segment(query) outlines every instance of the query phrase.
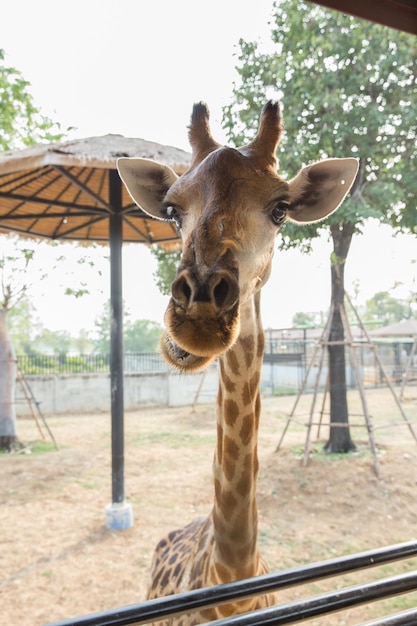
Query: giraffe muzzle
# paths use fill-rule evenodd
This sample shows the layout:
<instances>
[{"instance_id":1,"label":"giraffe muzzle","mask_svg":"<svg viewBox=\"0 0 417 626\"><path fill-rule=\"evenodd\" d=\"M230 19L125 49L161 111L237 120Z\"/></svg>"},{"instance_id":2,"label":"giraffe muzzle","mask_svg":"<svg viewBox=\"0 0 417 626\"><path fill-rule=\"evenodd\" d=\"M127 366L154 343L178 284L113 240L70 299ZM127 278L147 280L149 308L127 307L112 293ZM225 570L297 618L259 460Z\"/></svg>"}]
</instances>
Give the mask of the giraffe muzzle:
<instances>
[{"instance_id":1,"label":"giraffe muzzle","mask_svg":"<svg viewBox=\"0 0 417 626\"><path fill-rule=\"evenodd\" d=\"M202 279L195 269L185 269L180 271L172 285L172 296L165 315L166 331L161 342L162 353L170 363L181 369L200 369L231 347L236 339L239 331L239 287L237 277L226 268L212 271Z\"/></svg>"}]
</instances>

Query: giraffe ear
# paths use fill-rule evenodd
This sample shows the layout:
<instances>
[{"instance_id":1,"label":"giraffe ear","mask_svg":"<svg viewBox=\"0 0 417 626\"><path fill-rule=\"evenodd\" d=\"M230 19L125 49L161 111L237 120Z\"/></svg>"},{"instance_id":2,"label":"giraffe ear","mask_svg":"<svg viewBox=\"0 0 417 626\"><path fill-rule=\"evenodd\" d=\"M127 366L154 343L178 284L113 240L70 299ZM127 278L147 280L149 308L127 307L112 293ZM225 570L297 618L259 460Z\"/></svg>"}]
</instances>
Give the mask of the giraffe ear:
<instances>
[{"instance_id":1,"label":"giraffe ear","mask_svg":"<svg viewBox=\"0 0 417 626\"><path fill-rule=\"evenodd\" d=\"M123 157L117 160L117 168L120 176L133 200L146 213L156 218L165 220L167 219L166 210L162 202L168 190L178 177L174 171L169 167L148 159Z\"/></svg>"},{"instance_id":2,"label":"giraffe ear","mask_svg":"<svg viewBox=\"0 0 417 626\"><path fill-rule=\"evenodd\" d=\"M288 214L289 221L309 223L318 221L333 213L340 205L349 191L355 179L360 162L354 158L328 159L315 163L304 168L289 182L290 199L291 209Z\"/></svg>"}]
</instances>

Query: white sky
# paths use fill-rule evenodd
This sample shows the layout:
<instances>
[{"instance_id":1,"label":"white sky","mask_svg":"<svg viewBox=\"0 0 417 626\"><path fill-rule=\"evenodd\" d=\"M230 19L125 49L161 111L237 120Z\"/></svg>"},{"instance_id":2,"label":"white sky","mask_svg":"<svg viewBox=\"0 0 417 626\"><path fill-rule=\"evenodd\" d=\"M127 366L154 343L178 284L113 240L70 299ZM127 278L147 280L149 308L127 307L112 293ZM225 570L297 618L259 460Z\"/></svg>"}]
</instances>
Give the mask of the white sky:
<instances>
[{"instance_id":1,"label":"white sky","mask_svg":"<svg viewBox=\"0 0 417 626\"><path fill-rule=\"evenodd\" d=\"M204 99L210 107L213 134L219 142L226 140L220 126L222 107L230 102L235 75L236 47L239 39L269 41L268 23L273 0L257 0L249 3L242 0L154 0L150 2L139 0L74 0L64 3L53 0L14 0L3 3L0 21L0 47L6 51L6 64L17 68L30 83L35 103L44 114L61 123L62 127L76 127L68 138L85 137L113 133L142 138L187 149L187 126L193 102ZM295 312L326 310L330 299L330 243L324 240L317 244L313 255L303 256L296 251L276 253L273 275L264 290L263 316L265 327L288 327ZM404 236L393 238L390 229L373 223L353 242L346 269L347 288L351 291L353 280L360 282L359 303L378 291L390 289L397 280L405 284L401 296L415 287L417 250L415 238ZM108 262L101 262L102 276L92 275L92 295L78 300L61 295L66 273L56 271L31 293L44 326L54 330L65 329L77 334L80 328L92 329L96 316L109 296ZM126 245L124 251L124 300L134 319L143 318L161 322L167 299L159 294L153 279L155 264L148 250L142 246ZM49 252L42 257L46 270L54 264Z\"/></svg>"}]
</instances>

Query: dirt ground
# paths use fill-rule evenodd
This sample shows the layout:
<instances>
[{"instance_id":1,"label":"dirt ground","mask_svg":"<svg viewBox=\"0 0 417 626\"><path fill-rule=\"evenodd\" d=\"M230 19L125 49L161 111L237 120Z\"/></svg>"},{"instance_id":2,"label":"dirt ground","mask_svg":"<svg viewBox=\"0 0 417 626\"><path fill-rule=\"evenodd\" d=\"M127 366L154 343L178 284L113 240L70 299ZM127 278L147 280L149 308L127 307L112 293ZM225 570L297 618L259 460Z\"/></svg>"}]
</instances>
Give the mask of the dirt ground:
<instances>
[{"instance_id":1,"label":"dirt ground","mask_svg":"<svg viewBox=\"0 0 417 626\"><path fill-rule=\"evenodd\" d=\"M188 407L177 409L146 408L125 414L125 472L126 496L133 506L134 526L126 531L106 531L104 509L111 499L110 415L72 415L48 418L48 423L60 448L39 451L40 436L33 419L19 419L19 438L29 446L23 453L0 456L0 613L2 626L36 626L144 600L153 549L159 539L170 530L210 511L212 499L211 461L215 438L214 406L204 404L194 412ZM417 445L388 390L369 390L367 399L374 429L380 478L376 477L374 461L356 393L349 398L351 433L359 452L346 456L325 456L321 450L328 434L323 426L318 441L316 427L312 431L312 453L305 468L301 463L307 430L304 425L311 403L311 396L303 397L277 454L275 450L295 398L288 397L264 399L259 443L260 469L258 500L260 518L259 539L262 554L273 571L415 539L417 535ZM417 563L414 559L280 592L282 602L414 569ZM417 606L417 592L309 621L316 626L353 625L385 613ZM403 403L406 416L417 425L417 400L411 398Z\"/></svg>"}]
</instances>

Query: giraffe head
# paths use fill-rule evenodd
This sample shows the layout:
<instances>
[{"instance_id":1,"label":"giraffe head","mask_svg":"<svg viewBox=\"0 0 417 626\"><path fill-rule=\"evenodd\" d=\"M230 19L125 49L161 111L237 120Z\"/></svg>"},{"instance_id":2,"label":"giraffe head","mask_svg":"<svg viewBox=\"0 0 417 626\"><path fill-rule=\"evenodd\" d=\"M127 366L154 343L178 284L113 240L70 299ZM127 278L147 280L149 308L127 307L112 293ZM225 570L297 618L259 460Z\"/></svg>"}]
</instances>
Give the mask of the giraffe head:
<instances>
[{"instance_id":1,"label":"giraffe head","mask_svg":"<svg viewBox=\"0 0 417 626\"><path fill-rule=\"evenodd\" d=\"M355 178L358 166L357 159L327 159L305 167L289 182L277 175L275 152L282 133L281 115L278 103L270 101L263 108L257 135L249 144L239 149L222 146L213 139L209 125L209 114L205 103L194 104L189 132L192 155L191 167L179 178L171 168L153 161L139 158L122 158L118 160L119 173L133 199L142 210L157 219L174 221L181 232L183 247L182 259L172 286L172 294L165 316L167 329L161 340L162 353L169 363L182 370L196 370L202 368L233 345L239 335L241 305L263 287L269 277L276 233L286 220L308 223L319 221L336 210L348 192Z\"/></svg>"}]
</instances>

